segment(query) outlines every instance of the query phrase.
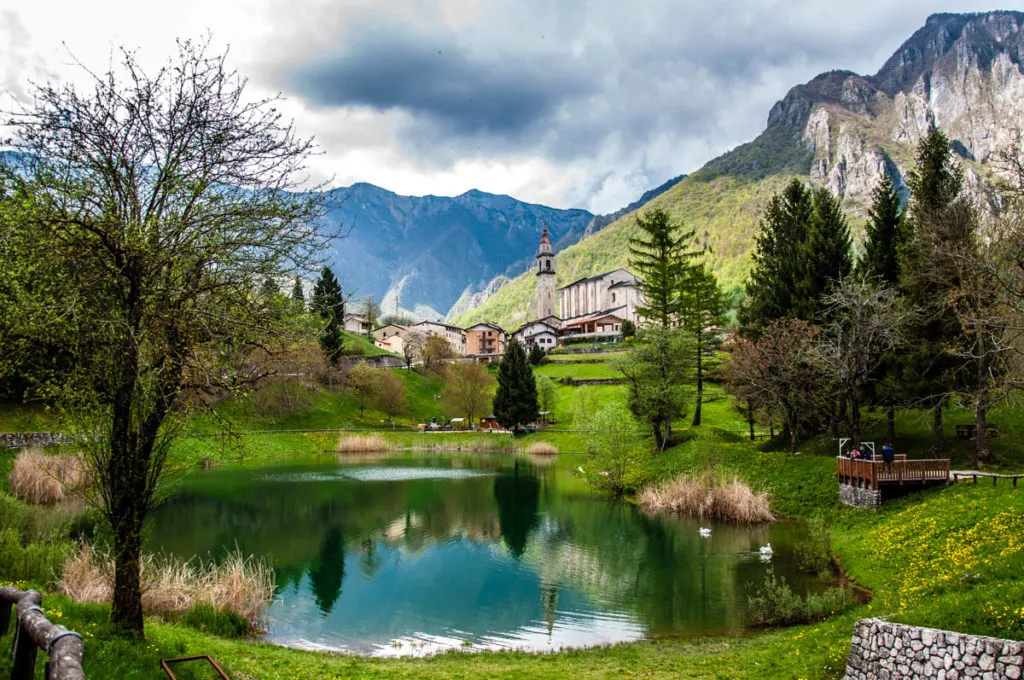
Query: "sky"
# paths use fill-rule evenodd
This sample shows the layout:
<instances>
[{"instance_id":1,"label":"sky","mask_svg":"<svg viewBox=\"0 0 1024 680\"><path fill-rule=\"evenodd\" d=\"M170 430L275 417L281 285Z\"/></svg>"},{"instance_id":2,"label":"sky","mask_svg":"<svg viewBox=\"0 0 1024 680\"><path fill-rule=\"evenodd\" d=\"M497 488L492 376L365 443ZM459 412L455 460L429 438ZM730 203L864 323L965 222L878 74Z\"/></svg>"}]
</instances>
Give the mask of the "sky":
<instances>
[{"instance_id":1,"label":"sky","mask_svg":"<svg viewBox=\"0 0 1024 680\"><path fill-rule=\"evenodd\" d=\"M248 79L249 97L283 96L280 107L303 135L315 138L319 153L309 163L313 181L343 187L362 180L407 195L456 195L473 188L561 208L584 208L597 213L612 212L673 176L694 171L712 158L761 133L771 106L793 86L834 68L871 75L934 11L980 12L994 7L971 0L946 5L920 0L861 0L855 3L814 0L601 0L590 2L575 0L179 0L157 3L122 0L64 2L0 0L0 105L6 110L31 101L32 83L56 81L85 84L89 70L104 72L120 47L135 49L140 63L156 69L174 52L176 38L209 38L215 50L229 49L229 63ZM1024 0L1005 0L1000 9L1024 10Z\"/></svg>"}]
</instances>

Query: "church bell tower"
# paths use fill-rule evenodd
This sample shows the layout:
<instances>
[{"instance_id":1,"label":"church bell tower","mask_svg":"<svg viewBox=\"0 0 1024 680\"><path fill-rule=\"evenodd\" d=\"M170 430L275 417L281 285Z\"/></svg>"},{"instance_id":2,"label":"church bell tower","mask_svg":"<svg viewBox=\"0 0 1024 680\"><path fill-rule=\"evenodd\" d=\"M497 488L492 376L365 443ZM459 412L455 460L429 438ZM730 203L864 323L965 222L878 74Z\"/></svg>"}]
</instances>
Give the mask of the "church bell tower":
<instances>
[{"instance_id":1,"label":"church bell tower","mask_svg":"<svg viewBox=\"0 0 1024 680\"><path fill-rule=\"evenodd\" d=\"M555 316L555 274L551 244L546 224L544 225L537 256L537 314L538 318L544 318L550 316Z\"/></svg>"}]
</instances>

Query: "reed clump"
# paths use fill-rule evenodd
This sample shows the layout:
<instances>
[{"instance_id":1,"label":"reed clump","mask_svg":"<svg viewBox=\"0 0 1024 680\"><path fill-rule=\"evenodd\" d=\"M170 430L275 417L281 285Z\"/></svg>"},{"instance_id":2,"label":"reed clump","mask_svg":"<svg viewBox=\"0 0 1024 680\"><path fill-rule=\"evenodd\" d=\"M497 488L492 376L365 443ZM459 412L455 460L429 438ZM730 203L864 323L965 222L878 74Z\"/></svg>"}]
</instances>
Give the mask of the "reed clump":
<instances>
[{"instance_id":1,"label":"reed clump","mask_svg":"<svg viewBox=\"0 0 1024 680\"><path fill-rule=\"evenodd\" d=\"M552 456L560 454L558 448L547 442L533 442L526 448L525 453L528 455Z\"/></svg>"},{"instance_id":2,"label":"reed clump","mask_svg":"<svg viewBox=\"0 0 1024 680\"><path fill-rule=\"evenodd\" d=\"M64 501L75 491L88 486L91 482L91 476L83 456L79 454L47 455L42 449L24 449L15 458L12 471L8 477L12 494L24 502L40 505L53 505Z\"/></svg>"},{"instance_id":3,"label":"reed clump","mask_svg":"<svg viewBox=\"0 0 1024 680\"><path fill-rule=\"evenodd\" d=\"M341 453L369 453L390 450L392 447L386 439L378 435L353 435L349 436L342 436L338 443L337 450Z\"/></svg>"},{"instance_id":4,"label":"reed clump","mask_svg":"<svg viewBox=\"0 0 1024 680\"><path fill-rule=\"evenodd\" d=\"M752 523L770 521L774 518L770 509L770 492L756 492L736 477L720 478L711 473L697 476L681 475L673 479L647 487L638 494L637 500L640 505L650 510L675 512L701 518L720 518Z\"/></svg>"},{"instance_id":5,"label":"reed clump","mask_svg":"<svg viewBox=\"0 0 1024 680\"><path fill-rule=\"evenodd\" d=\"M271 567L262 559L244 555L236 549L221 561L205 560L195 557L186 561L164 556L144 555L141 561L142 603L145 614L178 618L205 606L217 611L229 611L244 620L250 633L266 630L267 613L275 591L275 576ZM61 592L79 602L111 603L114 580L114 559L88 545L83 545L77 554L66 561L58 585Z\"/></svg>"}]
</instances>

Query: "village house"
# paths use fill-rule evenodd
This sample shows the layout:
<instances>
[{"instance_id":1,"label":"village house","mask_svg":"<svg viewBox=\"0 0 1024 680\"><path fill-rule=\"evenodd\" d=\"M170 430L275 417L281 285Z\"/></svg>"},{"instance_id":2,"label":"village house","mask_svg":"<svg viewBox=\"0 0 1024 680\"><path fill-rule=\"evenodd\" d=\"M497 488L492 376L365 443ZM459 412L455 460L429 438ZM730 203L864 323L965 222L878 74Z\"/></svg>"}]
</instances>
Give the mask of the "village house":
<instances>
[{"instance_id":1,"label":"village house","mask_svg":"<svg viewBox=\"0 0 1024 680\"><path fill-rule=\"evenodd\" d=\"M389 352L400 355L404 353L406 339L404 335L396 333L383 338L374 340L375 346Z\"/></svg>"},{"instance_id":2,"label":"village house","mask_svg":"<svg viewBox=\"0 0 1024 680\"><path fill-rule=\"evenodd\" d=\"M424 321L412 326L409 330L413 332L418 332L422 334L425 339L434 336L441 337L448 341L456 355L462 356L466 355L466 334L464 330L456 326L440 322L430 321Z\"/></svg>"},{"instance_id":3,"label":"village house","mask_svg":"<svg viewBox=\"0 0 1024 680\"><path fill-rule=\"evenodd\" d=\"M353 314L349 314L344 316L344 330L348 332L362 335L366 335L370 334L372 330L372 326L368 320L364 316Z\"/></svg>"},{"instance_id":4,"label":"village house","mask_svg":"<svg viewBox=\"0 0 1024 680\"><path fill-rule=\"evenodd\" d=\"M545 351L549 351L558 345L559 327L550 321L557 321L556 317L548 317L543 320L537 320L529 322L513 333L512 338L519 343L528 351L536 345Z\"/></svg>"},{"instance_id":5,"label":"village house","mask_svg":"<svg viewBox=\"0 0 1024 680\"><path fill-rule=\"evenodd\" d=\"M375 340L383 340L396 335L404 336L409 332L409 327L404 325L390 323L373 330L371 334Z\"/></svg>"},{"instance_id":6,"label":"village house","mask_svg":"<svg viewBox=\"0 0 1024 680\"><path fill-rule=\"evenodd\" d=\"M506 333L502 328L496 325L487 323L479 323L465 329L466 341L465 355L470 356L482 357L502 355L505 351L506 341Z\"/></svg>"},{"instance_id":7,"label":"village house","mask_svg":"<svg viewBox=\"0 0 1024 680\"><path fill-rule=\"evenodd\" d=\"M588 336L597 339L620 336L622 332L622 326L627 312L625 306L605 312L600 312L570 319L564 320L562 326L560 334L562 338L569 337Z\"/></svg>"}]
</instances>

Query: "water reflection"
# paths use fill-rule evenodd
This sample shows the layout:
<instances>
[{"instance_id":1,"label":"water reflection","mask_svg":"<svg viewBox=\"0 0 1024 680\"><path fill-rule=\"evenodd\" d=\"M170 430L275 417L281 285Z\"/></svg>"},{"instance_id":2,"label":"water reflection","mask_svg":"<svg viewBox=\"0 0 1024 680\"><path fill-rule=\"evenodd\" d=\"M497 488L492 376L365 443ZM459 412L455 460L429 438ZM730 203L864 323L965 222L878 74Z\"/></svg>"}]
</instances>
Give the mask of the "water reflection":
<instances>
[{"instance_id":1,"label":"water reflection","mask_svg":"<svg viewBox=\"0 0 1024 680\"><path fill-rule=\"evenodd\" d=\"M755 528L715 522L711 538L700 538L696 521L647 516L628 504L593 496L581 483L559 467L538 467L521 458L414 458L398 456L351 465L328 460L295 464L269 471L213 470L192 477L153 517L150 546L181 555L220 554L236 545L243 551L269 557L277 571L279 595L271 609L270 640L283 644L387 655L426 653L471 642L473 648L519 647L538 650L638 639L645 636L730 634L742 631L748 586L772 569L800 590L823 586L792 568L792 546L801 528L784 522ZM777 550L771 564L761 563L756 549L770 539Z\"/></svg>"}]
</instances>

